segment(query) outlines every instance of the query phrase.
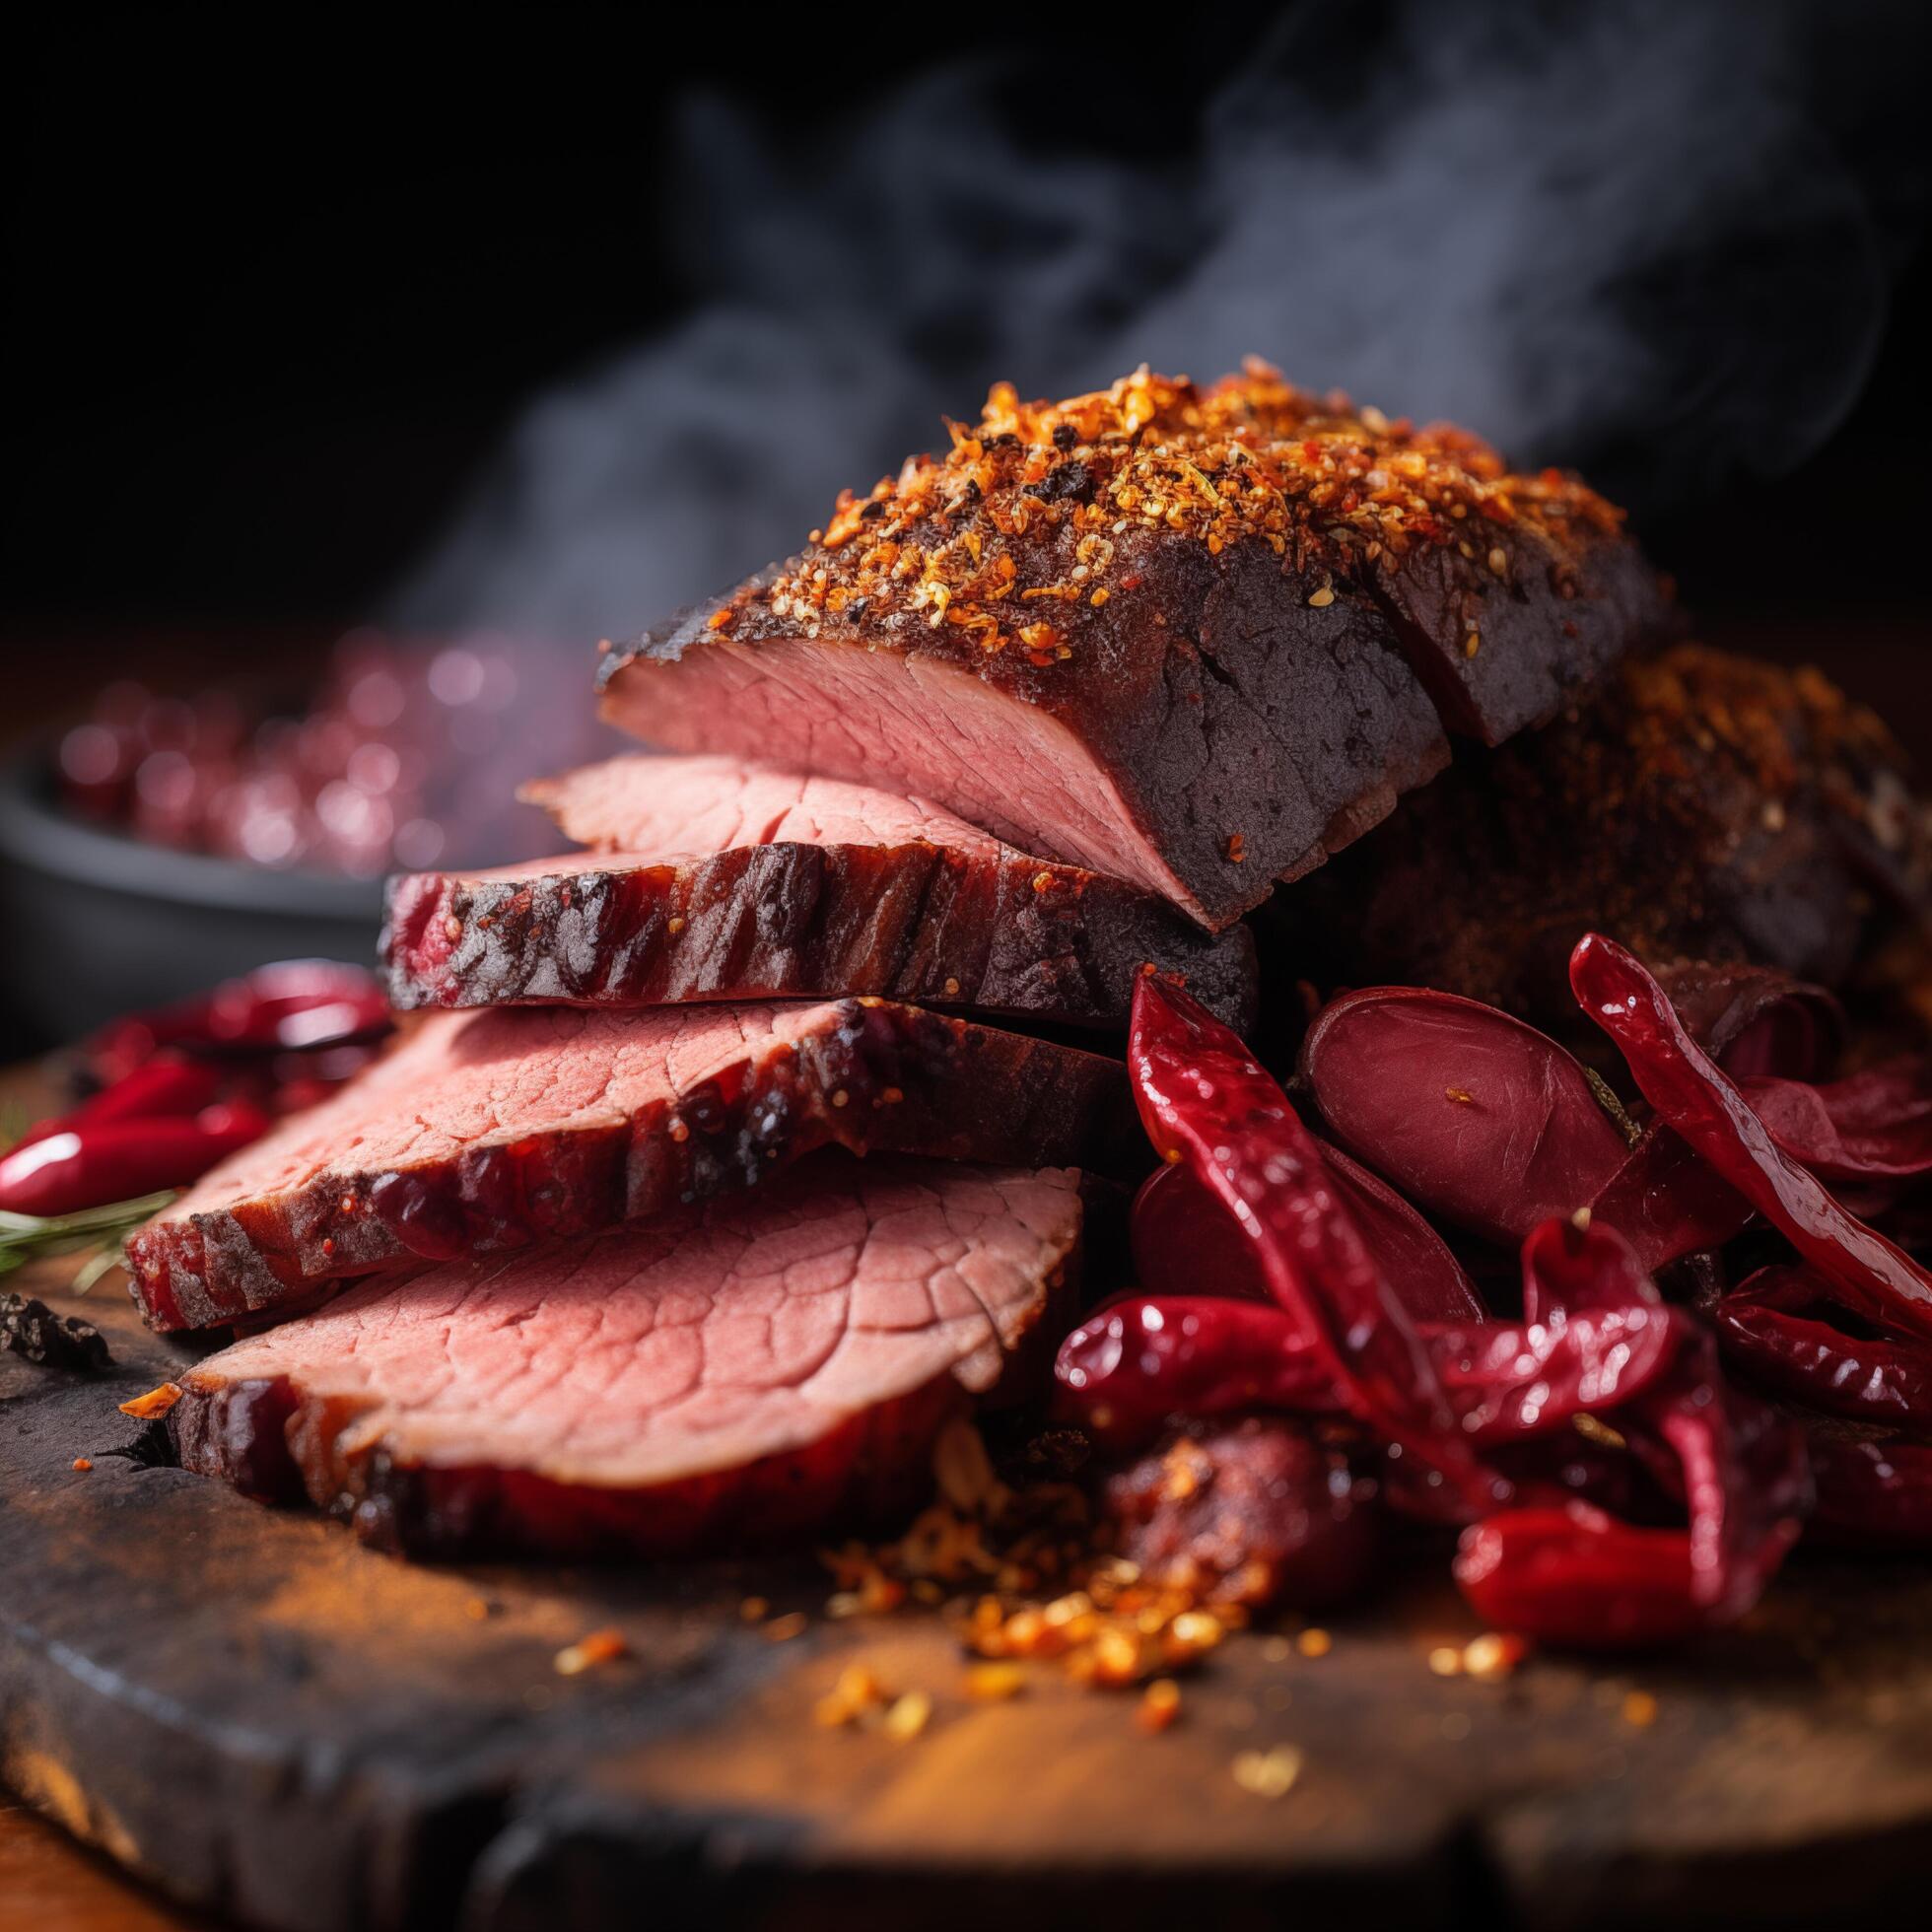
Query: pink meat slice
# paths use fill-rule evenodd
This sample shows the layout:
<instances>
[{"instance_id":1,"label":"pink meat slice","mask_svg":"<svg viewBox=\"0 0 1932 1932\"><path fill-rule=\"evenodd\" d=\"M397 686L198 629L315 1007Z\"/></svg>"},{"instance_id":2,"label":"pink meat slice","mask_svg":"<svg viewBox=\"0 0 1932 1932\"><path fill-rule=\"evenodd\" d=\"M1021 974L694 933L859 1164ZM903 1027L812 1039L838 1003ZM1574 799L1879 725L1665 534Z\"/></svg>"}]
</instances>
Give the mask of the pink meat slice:
<instances>
[{"instance_id":1,"label":"pink meat slice","mask_svg":"<svg viewBox=\"0 0 1932 1932\"><path fill-rule=\"evenodd\" d=\"M267 1496L303 1491L373 1538L413 1549L676 1550L728 1535L802 1534L831 1514L887 1503L923 1478L932 1432L971 1396L989 1391L1072 1263L1082 1221L1077 1174L823 1154L761 1191L594 1237L433 1268L400 1283L366 1283L316 1312L232 1346L188 1371L170 1422L184 1465Z\"/></svg>"},{"instance_id":2,"label":"pink meat slice","mask_svg":"<svg viewBox=\"0 0 1932 1932\"><path fill-rule=\"evenodd\" d=\"M674 856L789 842L816 845L885 846L922 842L994 858L1011 850L987 832L931 800L822 776L804 776L732 757L715 755L656 756L637 754L615 758L522 786L518 796L547 810L565 836L580 844L605 850Z\"/></svg>"},{"instance_id":3,"label":"pink meat slice","mask_svg":"<svg viewBox=\"0 0 1932 1932\"><path fill-rule=\"evenodd\" d=\"M589 1231L765 1181L783 1165L821 1146L1033 1165L1118 1160L1135 1139L1123 1067L1099 1055L894 1002L859 1000L713 1005L623 1013L568 1008L502 1008L427 1018L367 1073L222 1165L126 1243L136 1298L156 1328L200 1328L292 1305L322 1281Z\"/></svg>"},{"instance_id":4,"label":"pink meat slice","mask_svg":"<svg viewBox=\"0 0 1932 1932\"><path fill-rule=\"evenodd\" d=\"M624 1007L709 1000L868 995L1087 1027L1124 1028L1135 982L1146 964L1179 980L1218 1016L1242 1031L1253 1019L1258 982L1251 933L1207 935L1160 899L1109 877L1015 851L927 802L840 782L798 777L720 757L622 757L526 788L524 796L548 806L565 832L598 851L482 872L406 874L391 881L380 950L393 1003L403 1009L549 1002Z\"/></svg>"}]
</instances>

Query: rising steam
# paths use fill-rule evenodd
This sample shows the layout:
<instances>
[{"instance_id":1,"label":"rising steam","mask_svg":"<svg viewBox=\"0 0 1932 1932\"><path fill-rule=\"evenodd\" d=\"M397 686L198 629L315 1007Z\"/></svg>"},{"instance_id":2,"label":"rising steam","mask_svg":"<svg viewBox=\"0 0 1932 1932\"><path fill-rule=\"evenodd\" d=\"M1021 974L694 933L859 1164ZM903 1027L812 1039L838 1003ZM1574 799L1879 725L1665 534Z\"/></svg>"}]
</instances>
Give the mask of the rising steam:
<instances>
[{"instance_id":1,"label":"rising steam","mask_svg":"<svg viewBox=\"0 0 1932 1932\"><path fill-rule=\"evenodd\" d=\"M1840 419L1860 388L1884 322L1887 273L1874 215L1793 85L1805 10L1760 8L1756 35L1718 31L1729 11L1663 2L1588 8L1558 36L1534 13L1412 5L1374 48L1333 43L1322 9L1246 54L1206 107L1185 163L1046 153L1014 131L996 69L959 67L918 81L815 152L777 151L728 100L697 93L683 104L672 186L696 307L676 329L533 403L396 612L411 625L493 624L570 642L629 630L795 547L843 484L861 487L935 438L940 411L969 417L995 377L1041 395L1098 386L1138 363L1207 378L1260 352L1307 386L1340 386L1391 412L1466 421L1524 462L1583 461L1643 508L1797 462ZM1151 73L1146 113L1165 112Z\"/></svg>"}]
</instances>

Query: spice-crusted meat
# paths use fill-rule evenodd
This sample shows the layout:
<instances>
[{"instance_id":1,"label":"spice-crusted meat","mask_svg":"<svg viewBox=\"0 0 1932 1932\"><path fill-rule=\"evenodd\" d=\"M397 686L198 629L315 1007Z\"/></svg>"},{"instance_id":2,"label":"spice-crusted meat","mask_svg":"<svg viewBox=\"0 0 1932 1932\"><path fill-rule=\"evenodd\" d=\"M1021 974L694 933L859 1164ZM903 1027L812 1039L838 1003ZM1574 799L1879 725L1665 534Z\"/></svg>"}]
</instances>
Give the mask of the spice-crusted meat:
<instances>
[{"instance_id":1,"label":"spice-crusted meat","mask_svg":"<svg viewBox=\"0 0 1932 1932\"><path fill-rule=\"evenodd\" d=\"M573 837L607 850L593 862L582 854L470 875L415 874L392 881L380 948L393 1003L404 1008L532 1002L632 1006L715 1000L869 995L1099 1027L1125 1027L1135 978L1144 962L1177 977L1218 1016L1245 1031L1255 1000L1253 940L1244 928L1210 938L1161 900L1081 868L1021 854L944 812L866 788L765 771L726 758L624 757L527 789Z\"/></svg>"},{"instance_id":2,"label":"spice-crusted meat","mask_svg":"<svg viewBox=\"0 0 1932 1932\"><path fill-rule=\"evenodd\" d=\"M1829 986L1840 985L1898 907L1923 918L1932 904L1932 827L1908 788L1905 757L1882 724L1813 669L1789 670L1692 644L1625 662L1597 699L1543 731L1463 762L1278 910L1284 951L1318 976L1344 983L1408 983L1451 990L1554 1025L1576 1020L1566 962L1583 932L1611 932L1658 966L1680 959L1759 963Z\"/></svg>"},{"instance_id":3,"label":"spice-crusted meat","mask_svg":"<svg viewBox=\"0 0 1932 1932\"><path fill-rule=\"evenodd\" d=\"M433 1268L400 1284L377 1282L196 1364L167 1421L183 1465L269 1499L312 1498L375 1543L424 1553L669 1554L734 1541L797 1540L834 1516L875 1518L918 1497L938 1425L994 1383L1073 1261L1081 1223L1078 1175L825 1154L758 1192L593 1238Z\"/></svg>"},{"instance_id":4,"label":"spice-crusted meat","mask_svg":"<svg viewBox=\"0 0 1932 1932\"><path fill-rule=\"evenodd\" d=\"M1371 826L1446 761L1444 725L1493 742L1555 713L1569 690L1669 621L1664 595L1606 502L1570 478L1511 475L1488 447L1455 430L1420 430L1297 391L1259 366L1207 388L1140 373L1106 391L1054 404L1020 404L1003 384L942 459L917 458L862 500L847 495L809 549L712 605L606 656L599 675L607 717L655 744L754 757L928 797L1021 848L1081 864L1163 895L1214 930Z\"/></svg>"},{"instance_id":5,"label":"spice-crusted meat","mask_svg":"<svg viewBox=\"0 0 1932 1932\"><path fill-rule=\"evenodd\" d=\"M1097 1055L892 1002L864 1000L835 1002L724 1004L622 1014L558 1007L430 1015L380 1064L216 1169L125 1244L136 1299L157 1329L201 1328L298 1304L324 1280L585 1232L765 1182L785 1163L822 1146L1033 1164L1117 1163L1137 1139L1122 1065Z\"/></svg>"}]
</instances>

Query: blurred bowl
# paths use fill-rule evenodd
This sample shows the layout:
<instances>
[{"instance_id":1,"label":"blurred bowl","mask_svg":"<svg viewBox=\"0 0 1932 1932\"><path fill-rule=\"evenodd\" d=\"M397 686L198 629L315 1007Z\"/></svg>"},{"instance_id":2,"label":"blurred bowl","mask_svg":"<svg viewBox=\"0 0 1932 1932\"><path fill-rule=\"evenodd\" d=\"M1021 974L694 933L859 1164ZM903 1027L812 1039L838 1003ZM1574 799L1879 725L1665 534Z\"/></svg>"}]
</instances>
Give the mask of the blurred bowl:
<instances>
[{"instance_id":1,"label":"blurred bowl","mask_svg":"<svg viewBox=\"0 0 1932 1932\"><path fill-rule=\"evenodd\" d=\"M381 881L295 870L282 871L144 843L77 820L58 805L47 747L31 744L0 765L0 908L6 940L0 947L0 987L18 1019L52 1043L72 1038L122 1012L180 998L275 958L322 956L367 963L373 956L381 904Z\"/></svg>"}]
</instances>

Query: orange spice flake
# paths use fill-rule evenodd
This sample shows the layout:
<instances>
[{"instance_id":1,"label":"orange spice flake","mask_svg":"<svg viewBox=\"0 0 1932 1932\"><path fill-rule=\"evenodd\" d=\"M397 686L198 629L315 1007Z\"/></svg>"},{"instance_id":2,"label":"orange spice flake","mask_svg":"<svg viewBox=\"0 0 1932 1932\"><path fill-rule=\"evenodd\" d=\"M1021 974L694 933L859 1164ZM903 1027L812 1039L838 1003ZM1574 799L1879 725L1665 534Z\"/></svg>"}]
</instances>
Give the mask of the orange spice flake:
<instances>
[{"instance_id":1,"label":"orange spice flake","mask_svg":"<svg viewBox=\"0 0 1932 1932\"><path fill-rule=\"evenodd\" d=\"M91 1472L94 1466L90 1458L83 1456L74 1459L71 1465L72 1469L77 1472Z\"/></svg>"},{"instance_id":2,"label":"orange spice flake","mask_svg":"<svg viewBox=\"0 0 1932 1932\"><path fill-rule=\"evenodd\" d=\"M185 1392L179 1385L167 1382L118 1406L120 1413L141 1420L151 1420L166 1416L182 1398Z\"/></svg>"},{"instance_id":3,"label":"orange spice flake","mask_svg":"<svg viewBox=\"0 0 1932 1932\"><path fill-rule=\"evenodd\" d=\"M630 1647L622 1633L613 1627L606 1627L590 1633L557 1652L552 1666L558 1675L575 1676L602 1664L618 1660L628 1655Z\"/></svg>"},{"instance_id":4,"label":"orange spice flake","mask_svg":"<svg viewBox=\"0 0 1932 1932\"><path fill-rule=\"evenodd\" d=\"M1355 581L1417 547L1454 547L1472 572L1507 577L1512 555L1504 540L1476 546L1458 533L1474 515L1500 531L1526 531L1536 559L1565 585L1578 533L1615 533L1622 514L1579 482L1552 470L1515 475L1483 440L1447 425L1419 428L1335 394L1319 397L1291 386L1269 365L1250 359L1241 374L1205 385L1140 370L1102 390L1056 401L1021 401L1011 383L995 383L977 424L946 423L951 446L942 456L915 456L862 497L845 491L807 552L768 585L740 592L706 621L717 632L755 612L815 635L820 625L955 629L989 655L1016 642L1037 669L1077 656L1075 632L1119 590L1141 582L1144 538L1179 534L1218 556L1234 545L1265 544L1316 580L1306 601L1318 610L1336 601L1335 580ZM1044 601L1065 612L1055 623L1024 614ZM1464 647L1473 656L1481 637L1471 625Z\"/></svg>"}]
</instances>

